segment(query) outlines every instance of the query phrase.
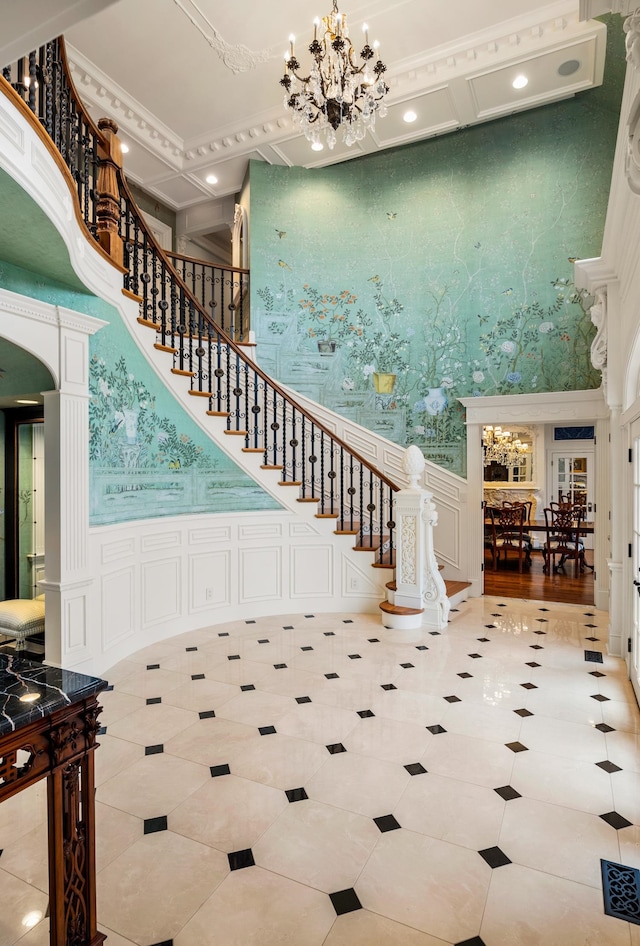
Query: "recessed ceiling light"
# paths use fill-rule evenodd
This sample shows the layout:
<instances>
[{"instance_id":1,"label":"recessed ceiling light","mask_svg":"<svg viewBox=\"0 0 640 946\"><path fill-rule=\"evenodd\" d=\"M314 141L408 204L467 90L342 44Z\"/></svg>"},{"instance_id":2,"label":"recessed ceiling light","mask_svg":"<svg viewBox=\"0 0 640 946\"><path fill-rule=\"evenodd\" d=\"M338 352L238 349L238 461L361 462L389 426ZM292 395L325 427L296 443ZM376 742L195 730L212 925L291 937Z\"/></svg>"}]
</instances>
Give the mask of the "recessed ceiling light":
<instances>
[{"instance_id":1,"label":"recessed ceiling light","mask_svg":"<svg viewBox=\"0 0 640 946\"><path fill-rule=\"evenodd\" d=\"M323 144L320 142L315 142L311 144L311 149L318 152L323 150L324 148Z\"/></svg>"},{"instance_id":2,"label":"recessed ceiling light","mask_svg":"<svg viewBox=\"0 0 640 946\"><path fill-rule=\"evenodd\" d=\"M206 182L211 185L216 184L218 183L218 179L215 175L211 174L208 174L206 178Z\"/></svg>"},{"instance_id":3,"label":"recessed ceiling light","mask_svg":"<svg viewBox=\"0 0 640 946\"><path fill-rule=\"evenodd\" d=\"M517 90L524 88L528 83L528 78L523 75L519 75L514 79L512 83L512 87Z\"/></svg>"},{"instance_id":4,"label":"recessed ceiling light","mask_svg":"<svg viewBox=\"0 0 640 946\"><path fill-rule=\"evenodd\" d=\"M16 403L18 404L27 405L37 405L39 402L36 400L22 399L16 399Z\"/></svg>"},{"instance_id":5,"label":"recessed ceiling light","mask_svg":"<svg viewBox=\"0 0 640 946\"><path fill-rule=\"evenodd\" d=\"M564 76L568 76L574 73L579 70L581 63L577 59L572 59L564 62L558 67L557 71L559 75Z\"/></svg>"},{"instance_id":6,"label":"recessed ceiling light","mask_svg":"<svg viewBox=\"0 0 640 946\"><path fill-rule=\"evenodd\" d=\"M129 146L125 143L121 143L121 150L123 154L125 154L129 152Z\"/></svg>"},{"instance_id":7,"label":"recessed ceiling light","mask_svg":"<svg viewBox=\"0 0 640 946\"><path fill-rule=\"evenodd\" d=\"M403 116L403 120L407 123L411 123L415 122L417 118L417 114L414 111L410 110L405 112Z\"/></svg>"}]
</instances>

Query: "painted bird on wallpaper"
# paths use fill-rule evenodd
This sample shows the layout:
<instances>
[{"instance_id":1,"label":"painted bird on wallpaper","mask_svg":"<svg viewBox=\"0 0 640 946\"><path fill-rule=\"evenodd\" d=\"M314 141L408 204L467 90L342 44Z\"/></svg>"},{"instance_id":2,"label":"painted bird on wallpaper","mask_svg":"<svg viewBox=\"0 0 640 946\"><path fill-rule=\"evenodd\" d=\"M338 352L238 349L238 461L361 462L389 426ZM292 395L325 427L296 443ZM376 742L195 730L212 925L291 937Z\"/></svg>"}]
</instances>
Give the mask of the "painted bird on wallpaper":
<instances>
[{"instance_id":1,"label":"painted bird on wallpaper","mask_svg":"<svg viewBox=\"0 0 640 946\"><path fill-rule=\"evenodd\" d=\"M279 267L291 270L291 268L286 262L279 258L278 263Z\"/></svg>"},{"instance_id":2,"label":"painted bird on wallpaper","mask_svg":"<svg viewBox=\"0 0 640 946\"><path fill-rule=\"evenodd\" d=\"M380 278L379 275L374 275L368 279L368 281L377 282L379 282Z\"/></svg>"},{"instance_id":3,"label":"painted bird on wallpaper","mask_svg":"<svg viewBox=\"0 0 640 946\"><path fill-rule=\"evenodd\" d=\"M513 294L513 288L509 288L502 291L501 294L505 294L509 295Z\"/></svg>"},{"instance_id":4,"label":"painted bird on wallpaper","mask_svg":"<svg viewBox=\"0 0 640 946\"><path fill-rule=\"evenodd\" d=\"M387 212L387 216L389 220L393 220L396 219L397 215L397 212Z\"/></svg>"},{"instance_id":5,"label":"painted bird on wallpaper","mask_svg":"<svg viewBox=\"0 0 640 946\"><path fill-rule=\"evenodd\" d=\"M275 228L275 231L278 236L279 240L285 238L287 234L286 231L278 230L280 229Z\"/></svg>"}]
</instances>

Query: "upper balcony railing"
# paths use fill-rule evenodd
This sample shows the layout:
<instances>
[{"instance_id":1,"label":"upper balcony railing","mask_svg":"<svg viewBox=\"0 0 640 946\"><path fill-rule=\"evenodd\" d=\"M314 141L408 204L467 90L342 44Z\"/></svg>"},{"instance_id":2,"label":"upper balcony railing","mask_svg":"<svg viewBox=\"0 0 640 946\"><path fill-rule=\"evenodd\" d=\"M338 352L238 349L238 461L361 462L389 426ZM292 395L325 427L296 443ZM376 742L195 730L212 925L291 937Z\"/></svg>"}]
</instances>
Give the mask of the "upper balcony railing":
<instances>
[{"instance_id":1,"label":"upper balcony railing","mask_svg":"<svg viewBox=\"0 0 640 946\"><path fill-rule=\"evenodd\" d=\"M353 534L355 547L376 551L376 565L389 566L394 560L394 483L302 407L247 356L238 342L246 332L244 317L248 274L243 270L229 270L230 279L219 287L209 281L208 270L197 271L195 262L163 252L138 209L123 173L116 124L104 118L96 126L86 112L69 76L62 39L58 39L3 70L0 90L17 97L17 107L27 106L37 116L71 172L80 208L89 231L124 273L124 289L140 303L140 321L157 332L156 347L172 356L174 373L188 378L190 394L203 399L209 415L225 418L225 433L243 438L243 451L262 456L262 468L280 471L279 484L298 488L298 501L316 503L317 516L336 519L336 531Z\"/></svg>"},{"instance_id":2,"label":"upper balcony railing","mask_svg":"<svg viewBox=\"0 0 640 946\"><path fill-rule=\"evenodd\" d=\"M214 322L236 342L247 342L249 337L249 270L233 267L223 267L217 264L168 251L167 255L186 284L203 307L210 312Z\"/></svg>"}]
</instances>

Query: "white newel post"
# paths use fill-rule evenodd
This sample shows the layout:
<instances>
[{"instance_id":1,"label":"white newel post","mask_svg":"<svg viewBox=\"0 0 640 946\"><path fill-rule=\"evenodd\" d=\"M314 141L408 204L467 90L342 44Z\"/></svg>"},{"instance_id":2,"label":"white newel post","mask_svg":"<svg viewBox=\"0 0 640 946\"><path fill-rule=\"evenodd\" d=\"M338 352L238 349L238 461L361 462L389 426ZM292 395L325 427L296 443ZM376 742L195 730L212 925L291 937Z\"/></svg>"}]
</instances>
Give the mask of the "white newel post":
<instances>
[{"instance_id":1,"label":"white newel post","mask_svg":"<svg viewBox=\"0 0 640 946\"><path fill-rule=\"evenodd\" d=\"M419 485L425 466L425 459L417 446L410 446L404 455L403 468L409 480L409 486L396 494L396 524L397 528L396 589L392 601L396 607L409 609L414 614L384 614L383 620L386 625L401 629L407 629L427 626L439 629L446 628L450 606L446 593L445 584L439 571L434 549L433 530L438 518L432 494Z\"/></svg>"}]
</instances>

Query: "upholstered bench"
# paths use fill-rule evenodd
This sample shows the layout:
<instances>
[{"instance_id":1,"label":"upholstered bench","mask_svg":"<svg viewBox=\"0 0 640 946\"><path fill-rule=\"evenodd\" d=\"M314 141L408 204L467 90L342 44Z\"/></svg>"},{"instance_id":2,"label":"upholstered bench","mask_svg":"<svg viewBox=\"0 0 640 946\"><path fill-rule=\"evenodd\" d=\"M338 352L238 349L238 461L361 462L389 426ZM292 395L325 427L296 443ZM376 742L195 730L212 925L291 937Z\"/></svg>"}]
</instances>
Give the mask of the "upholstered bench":
<instances>
[{"instance_id":1,"label":"upholstered bench","mask_svg":"<svg viewBox=\"0 0 640 946\"><path fill-rule=\"evenodd\" d=\"M26 637L44 632L45 626L45 607L44 594L35 599L11 599L0 602L0 634L15 639L16 643L16 650L24 650Z\"/></svg>"}]
</instances>

